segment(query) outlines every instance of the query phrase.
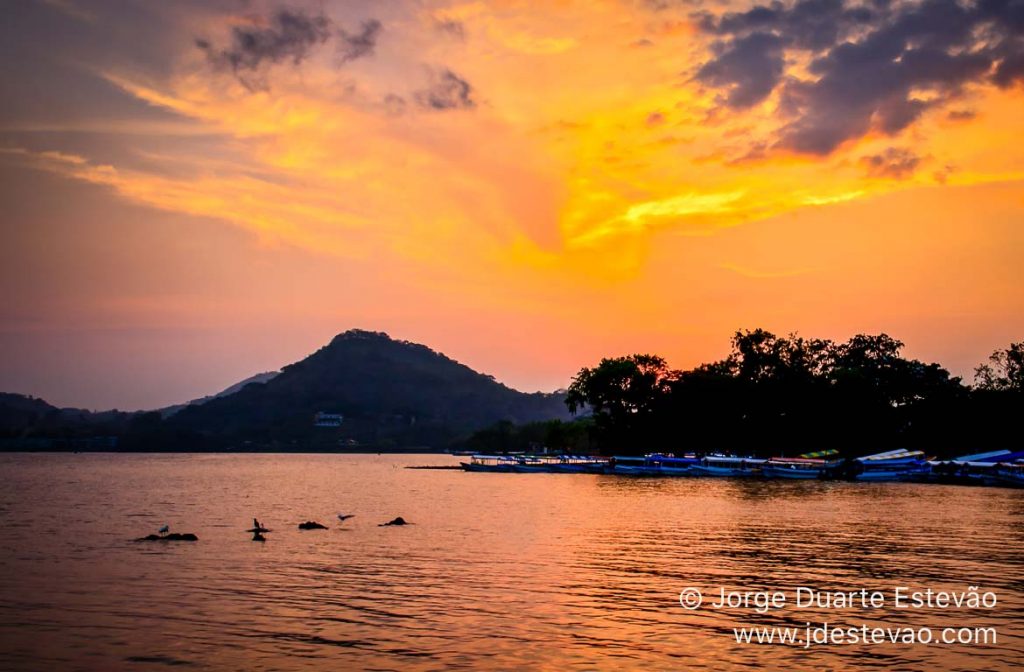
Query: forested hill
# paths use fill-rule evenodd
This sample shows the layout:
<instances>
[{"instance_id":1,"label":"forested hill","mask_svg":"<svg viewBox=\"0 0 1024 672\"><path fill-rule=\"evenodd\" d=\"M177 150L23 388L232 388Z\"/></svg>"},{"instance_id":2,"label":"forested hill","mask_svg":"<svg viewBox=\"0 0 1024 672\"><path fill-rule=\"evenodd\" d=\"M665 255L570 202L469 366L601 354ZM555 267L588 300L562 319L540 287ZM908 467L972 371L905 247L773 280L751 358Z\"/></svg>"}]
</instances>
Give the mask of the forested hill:
<instances>
[{"instance_id":1,"label":"forested hill","mask_svg":"<svg viewBox=\"0 0 1024 672\"><path fill-rule=\"evenodd\" d=\"M520 393L423 345L392 339L385 333L354 330L338 335L329 344L300 362L284 367L281 373L265 383L247 385L236 393L181 410L165 423L177 432L197 433L212 441L299 442L358 444L385 446L442 446L461 435L504 419L517 423L568 417L563 394ZM318 413L343 416L339 427L316 427L313 420Z\"/></svg>"}]
</instances>

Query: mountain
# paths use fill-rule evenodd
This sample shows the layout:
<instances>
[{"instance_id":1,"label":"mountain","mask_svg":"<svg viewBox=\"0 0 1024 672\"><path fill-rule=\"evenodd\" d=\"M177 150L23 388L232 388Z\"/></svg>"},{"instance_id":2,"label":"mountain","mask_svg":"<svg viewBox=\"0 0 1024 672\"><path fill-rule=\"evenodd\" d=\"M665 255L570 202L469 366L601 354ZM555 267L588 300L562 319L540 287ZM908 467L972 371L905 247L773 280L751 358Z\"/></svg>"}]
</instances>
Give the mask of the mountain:
<instances>
[{"instance_id":1,"label":"mountain","mask_svg":"<svg viewBox=\"0 0 1024 672\"><path fill-rule=\"evenodd\" d=\"M9 435L19 433L28 427L58 413L59 409L40 399L34 397L12 393L0 393L0 434Z\"/></svg>"},{"instance_id":2,"label":"mountain","mask_svg":"<svg viewBox=\"0 0 1024 672\"><path fill-rule=\"evenodd\" d=\"M0 450L110 450L117 446L117 437L124 433L134 414L117 411L92 412L84 409L56 407L39 398L13 393L0 393Z\"/></svg>"},{"instance_id":3,"label":"mountain","mask_svg":"<svg viewBox=\"0 0 1024 672\"><path fill-rule=\"evenodd\" d=\"M158 412L165 418L172 416L188 406L203 404L213 399L231 395L237 392L247 385L253 383L264 383L281 373L278 371L266 372L256 374L234 384L215 394L206 396L189 401L183 404L178 404L162 408Z\"/></svg>"},{"instance_id":4,"label":"mountain","mask_svg":"<svg viewBox=\"0 0 1024 672\"><path fill-rule=\"evenodd\" d=\"M506 419L516 423L569 417L563 394L521 393L420 344L392 339L385 333L354 330L338 335L329 344L300 362L284 367L280 373L265 382L245 385L238 392L184 408L165 422L179 435L192 433L212 444L342 445L395 446L440 446L468 433ZM315 421L318 413L330 415L318 427Z\"/></svg>"}]
</instances>

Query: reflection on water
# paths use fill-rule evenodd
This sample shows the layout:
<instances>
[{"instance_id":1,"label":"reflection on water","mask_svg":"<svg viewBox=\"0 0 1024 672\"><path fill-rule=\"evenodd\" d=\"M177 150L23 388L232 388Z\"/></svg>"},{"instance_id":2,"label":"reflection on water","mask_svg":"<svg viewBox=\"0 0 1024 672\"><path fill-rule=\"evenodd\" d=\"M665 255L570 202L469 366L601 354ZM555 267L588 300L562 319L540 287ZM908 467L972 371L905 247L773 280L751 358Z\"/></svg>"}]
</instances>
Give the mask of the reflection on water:
<instances>
[{"instance_id":1,"label":"reflection on water","mask_svg":"<svg viewBox=\"0 0 1024 672\"><path fill-rule=\"evenodd\" d=\"M234 455L3 455L0 463L0 669L155 669L178 664L200 669L721 669L750 666L768 669L1017 669L1024 663L1024 491L919 485L691 479L643 479L586 475L470 473L403 469L406 464L454 464L448 456ZM685 611L677 602L681 588L793 591L799 585L831 590L891 590L896 585L961 591L974 584L999 595L997 609L934 611L787 609L763 614L737 609ZM996 645L863 645L800 647L735 643L732 627L758 624L803 626L807 621L922 627L994 626L999 631ZM200 536L197 544L137 544L130 541L164 525ZM265 544L253 543L244 531L255 516L272 529ZM315 519L332 527L327 531L298 531L296 524ZM415 524L404 527L377 527L397 515ZM334 517L339 510L358 514L342 526Z\"/></svg>"}]
</instances>

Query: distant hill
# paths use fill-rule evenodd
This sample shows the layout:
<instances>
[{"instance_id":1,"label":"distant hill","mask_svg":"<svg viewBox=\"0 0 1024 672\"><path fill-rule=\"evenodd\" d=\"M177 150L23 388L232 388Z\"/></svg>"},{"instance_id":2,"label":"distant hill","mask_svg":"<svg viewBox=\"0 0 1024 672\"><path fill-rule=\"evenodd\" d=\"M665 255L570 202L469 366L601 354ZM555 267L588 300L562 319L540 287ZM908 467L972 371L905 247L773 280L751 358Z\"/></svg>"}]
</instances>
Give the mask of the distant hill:
<instances>
[{"instance_id":1,"label":"distant hill","mask_svg":"<svg viewBox=\"0 0 1024 672\"><path fill-rule=\"evenodd\" d=\"M385 333L354 330L338 335L329 344L303 360L288 366L266 382L249 384L234 393L184 408L165 421L177 433L194 433L212 442L282 444L397 446L441 446L458 437L505 419L516 423L568 417L563 394L520 393L423 345L392 339ZM318 413L343 416L340 423L315 426L314 419Z\"/></svg>"},{"instance_id":2,"label":"distant hill","mask_svg":"<svg viewBox=\"0 0 1024 672\"><path fill-rule=\"evenodd\" d=\"M41 399L25 395L10 393L0 393L0 450L110 450L117 446L118 437L125 433L133 414L116 411L93 412L83 409L55 407Z\"/></svg>"},{"instance_id":3,"label":"distant hill","mask_svg":"<svg viewBox=\"0 0 1024 672\"><path fill-rule=\"evenodd\" d=\"M274 371L256 374L230 386L218 393L191 400L183 404L177 404L159 409L160 414L165 418L170 417L188 406L204 404L213 399L230 395L237 392L247 385L253 383L265 383L279 374L279 371Z\"/></svg>"},{"instance_id":4,"label":"distant hill","mask_svg":"<svg viewBox=\"0 0 1024 672\"><path fill-rule=\"evenodd\" d=\"M59 413L59 409L40 399L30 396L12 393L0 393L0 432L9 435L20 433L25 428L42 421L49 416Z\"/></svg>"}]
</instances>

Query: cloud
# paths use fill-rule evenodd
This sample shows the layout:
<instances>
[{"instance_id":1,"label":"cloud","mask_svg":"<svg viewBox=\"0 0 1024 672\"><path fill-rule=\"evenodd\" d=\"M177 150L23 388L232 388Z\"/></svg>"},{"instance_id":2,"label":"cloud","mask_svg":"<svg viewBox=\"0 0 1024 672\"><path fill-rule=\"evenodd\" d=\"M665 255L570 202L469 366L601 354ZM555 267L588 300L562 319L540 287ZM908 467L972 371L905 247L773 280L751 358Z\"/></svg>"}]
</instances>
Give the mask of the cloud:
<instances>
[{"instance_id":1,"label":"cloud","mask_svg":"<svg viewBox=\"0 0 1024 672\"><path fill-rule=\"evenodd\" d=\"M860 163L865 166L869 175L873 177L879 177L895 179L905 179L913 174L922 161L921 157L908 149L891 147L879 154L865 156L860 159Z\"/></svg>"},{"instance_id":2,"label":"cloud","mask_svg":"<svg viewBox=\"0 0 1024 672\"><path fill-rule=\"evenodd\" d=\"M362 23L361 30L356 33L350 33L342 29L338 31L339 43L339 48L341 55L341 62L346 63L373 54L382 26L381 22L375 19L370 19Z\"/></svg>"},{"instance_id":3,"label":"cloud","mask_svg":"<svg viewBox=\"0 0 1024 672\"><path fill-rule=\"evenodd\" d=\"M444 69L440 74L435 77L435 81L429 86L416 92L415 97L418 104L423 107L436 110L469 109L476 107L476 103L473 97L473 89L469 82L448 69Z\"/></svg>"},{"instance_id":4,"label":"cloud","mask_svg":"<svg viewBox=\"0 0 1024 672\"><path fill-rule=\"evenodd\" d=\"M372 55L383 27L380 21L373 19L365 20L358 31L350 32L341 27L335 31L333 21L324 14L312 15L300 10L281 9L268 18L253 19L251 24L232 27L229 46L222 48L215 47L209 40L202 38L195 40L196 46L206 53L208 59L215 67L232 71L243 85L251 89L266 89L266 83L259 73L268 64L290 63L297 66L310 56L315 48L334 39L343 64Z\"/></svg>"},{"instance_id":5,"label":"cloud","mask_svg":"<svg viewBox=\"0 0 1024 672\"><path fill-rule=\"evenodd\" d=\"M958 99L968 85L991 84L1004 88L1024 82L1024 3L1017 0L977 0L968 4L942 0L894 3L879 1L861 4L846 0L799 0L793 3L773 2L747 10L716 15L700 12L693 15L699 29L715 38L711 45L711 57L697 69L696 80L725 92L719 101L728 108L745 109L777 95L781 124L776 133L776 146L800 153L828 155L844 143L872 132L893 136L915 123L925 111L947 105ZM786 65L790 63L802 63L802 71Z\"/></svg>"},{"instance_id":6,"label":"cloud","mask_svg":"<svg viewBox=\"0 0 1024 672\"><path fill-rule=\"evenodd\" d=\"M712 48L717 57L704 64L697 72L696 79L707 85L729 89L724 102L731 108L747 108L761 102L770 95L780 80L784 70L784 52L785 40L777 35L764 32L757 32L724 42L716 42Z\"/></svg>"},{"instance_id":7,"label":"cloud","mask_svg":"<svg viewBox=\"0 0 1024 672\"><path fill-rule=\"evenodd\" d=\"M771 32L795 47L803 49L818 50L834 45L858 27L871 21L874 15L869 8L862 6L846 6L844 0L802 0L788 6L776 1L768 5L756 6L745 12L732 12L716 17L705 12L696 15L699 25L704 31L721 36L735 37L756 32Z\"/></svg>"},{"instance_id":8,"label":"cloud","mask_svg":"<svg viewBox=\"0 0 1024 672\"><path fill-rule=\"evenodd\" d=\"M434 25L437 31L452 38L459 40L464 40L466 36L465 24L461 21L449 18L443 18L435 20Z\"/></svg>"},{"instance_id":9,"label":"cloud","mask_svg":"<svg viewBox=\"0 0 1024 672\"><path fill-rule=\"evenodd\" d=\"M977 117L977 112L975 110L965 109L959 110L952 110L947 114L947 118L952 121L969 121Z\"/></svg>"},{"instance_id":10,"label":"cloud","mask_svg":"<svg viewBox=\"0 0 1024 672\"><path fill-rule=\"evenodd\" d=\"M211 62L220 67L227 67L237 74L243 71L255 71L265 63L280 63L289 61L297 65L307 58L314 47L327 41L330 36L330 19L323 15L311 16L301 11L280 10L271 17L267 25L234 26L232 30L231 46L218 50L206 39L196 39L196 45L206 53Z\"/></svg>"}]
</instances>

